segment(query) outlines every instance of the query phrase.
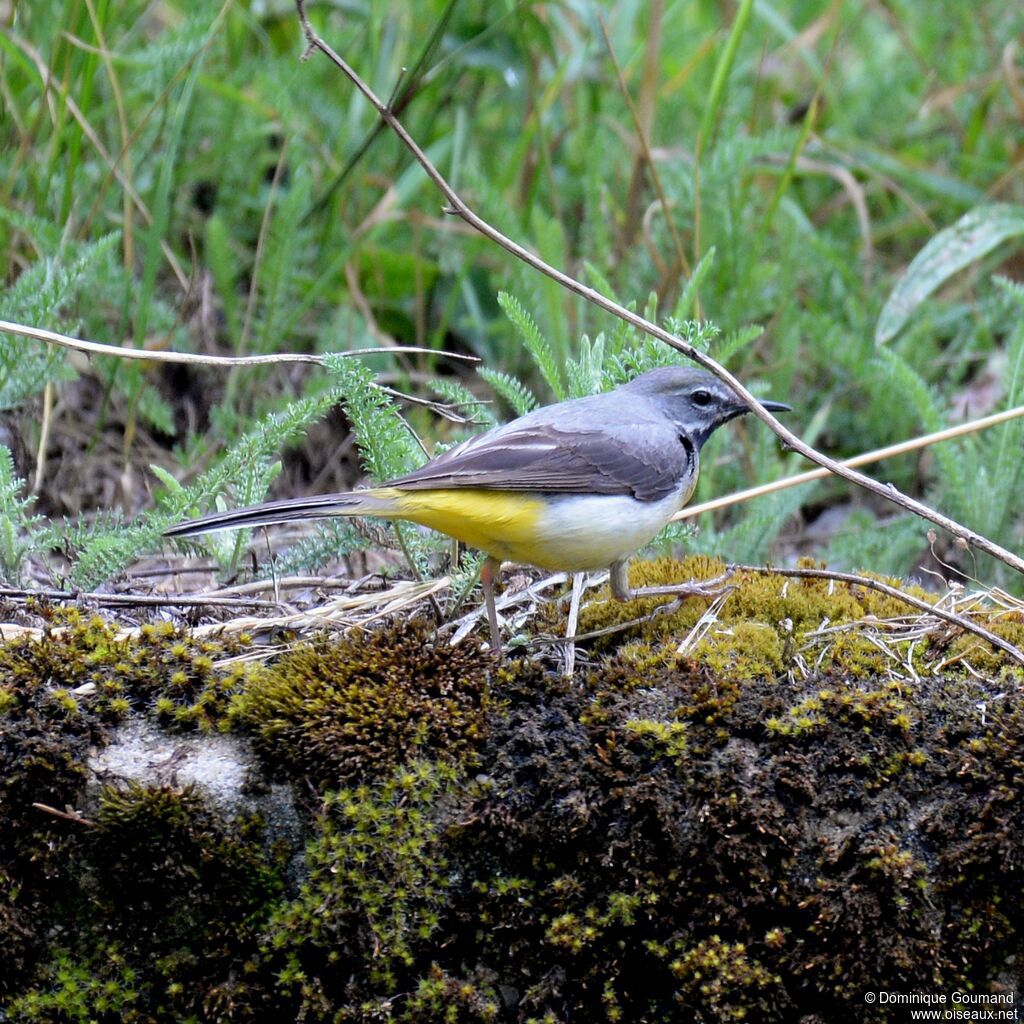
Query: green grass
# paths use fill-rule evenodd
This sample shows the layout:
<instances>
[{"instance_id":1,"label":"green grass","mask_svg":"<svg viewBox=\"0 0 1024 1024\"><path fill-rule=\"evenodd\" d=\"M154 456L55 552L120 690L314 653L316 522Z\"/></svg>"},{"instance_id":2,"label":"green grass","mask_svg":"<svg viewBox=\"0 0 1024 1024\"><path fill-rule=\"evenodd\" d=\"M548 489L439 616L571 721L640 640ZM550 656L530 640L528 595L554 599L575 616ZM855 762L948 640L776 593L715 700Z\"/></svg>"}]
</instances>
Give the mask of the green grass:
<instances>
[{"instance_id":1,"label":"green grass","mask_svg":"<svg viewBox=\"0 0 1024 1024\"><path fill-rule=\"evenodd\" d=\"M791 421L840 458L948 423L952 404L991 374L996 405L1019 400L1024 332L1020 291L994 283L995 273L1019 277L1020 232L1011 229L915 295L881 350L875 340L885 303L916 255L937 233L977 208L1000 202L1019 220L1024 196L1015 95L1021 75L1005 72L1003 46L1024 31L1024 13L1001 1L823 5L809 0L751 4L395 4L312 5L314 25L382 96L402 95L402 121L481 215L555 264L666 320L710 319L699 339L743 379L794 405ZM226 3L221 9L173 0L59 0L13 6L0 33L0 248L6 273L0 316L117 344L225 352L334 351L374 344L381 331L401 342L480 355L496 388L512 403L575 392L619 365L640 342L632 333L443 215L439 194L352 88L322 56L300 64L301 31L289 4ZM127 517L183 513L185 500L145 468L152 461L187 482L252 436L260 420L333 387L329 374L245 368L183 380L111 360L84 367L18 338L0 338L0 397L29 453L38 445L42 388L67 397L83 372L102 397L87 409L58 400L51 458L87 459L113 431L125 440L117 456L134 481L123 500ZM700 544L743 561L780 552L780 531L850 497L859 510L849 530L818 541L814 553L843 567L907 573L926 546L927 524L899 520L882 533L869 525L881 508L831 481L705 521ZM1019 546L1020 430L1005 426L1000 434L951 444L925 459L904 457L874 471L1010 547ZM709 444L698 499L799 468L756 423L724 431ZM89 552L90 529L106 537L79 578L95 581L153 545L154 530L119 533L87 503L70 535L72 559ZM452 365L430 355L374 358L370 367L409 389ZM653 185L599 23L600 16L652 150L672 225ZM261 451L245 475L223 480L229 504L267 488L278 453ZM986 582L1009 582L999 568L950 549L949 558ZM450 440L451 430L414 411L417 432ZM46 490L46 474L37 508L58 515L68 504ZM198 401L198 417L182 415L184 398ZM507 317L498 293L515 297ZM29 477L30 463L4 478Z\"/></svg>"}]
</instances>

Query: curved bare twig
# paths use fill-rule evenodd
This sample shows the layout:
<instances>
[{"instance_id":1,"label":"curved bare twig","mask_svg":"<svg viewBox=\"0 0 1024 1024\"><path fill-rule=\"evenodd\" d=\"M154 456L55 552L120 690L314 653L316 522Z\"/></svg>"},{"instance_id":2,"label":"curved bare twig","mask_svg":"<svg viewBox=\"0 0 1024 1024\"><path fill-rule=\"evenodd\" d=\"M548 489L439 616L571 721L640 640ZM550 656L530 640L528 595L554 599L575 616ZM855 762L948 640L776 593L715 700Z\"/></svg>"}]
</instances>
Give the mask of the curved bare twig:
<instances>
[{"instance_id":1,"label":"curved bare twig","mask_svg":"<svg viewBox=\"0 0 1024 1024\"><path fill-rule=\"evenodd\" d=\"M290 363L324 364L324 356L314 353L285 353L244 356L211 355L115 346L76 338L45 329L0 320L0 333L22 336L93 355L111 356L124 359L181 364L223 366L235 367L267 364ZM375 348L347 350L334 354L344 357L354 357L378 354L415 353L444 357L471 362L480 362L477 356L411 346L389 345ZM452 422L465 423L469 421L449 405L413 396L376 383L378 389L391 397L427 408Z\"/></svg>"}]
</instances>

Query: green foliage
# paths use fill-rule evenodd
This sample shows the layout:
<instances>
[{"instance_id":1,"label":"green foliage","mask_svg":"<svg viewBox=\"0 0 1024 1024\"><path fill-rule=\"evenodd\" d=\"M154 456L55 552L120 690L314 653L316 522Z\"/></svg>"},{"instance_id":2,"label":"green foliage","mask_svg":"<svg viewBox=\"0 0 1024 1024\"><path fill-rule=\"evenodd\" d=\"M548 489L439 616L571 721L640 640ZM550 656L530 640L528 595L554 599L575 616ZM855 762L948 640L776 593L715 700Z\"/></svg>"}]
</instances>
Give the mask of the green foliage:
<instances>
[{"instance_id":1,"label":"green foliage","mask_svg":"<svg viewBox=\"0 0 1024 1024\"><path fill-rule=\"evenodd\" d=\"M477 370L479 376L486 381L495 392L508 403L516 416L524 415L537 407L538 403L536 398L520 380L506 373L485 367Z\"/></svg>"},{"instance_id":2,"label":"green foliage","mask_svg":"<svg viewBox=\"0 0 1024 1024\"><path fill-rule=\"evenodd\" d=\"M41 517L31 515L31 508L34 501L33 496L23 496L24 481L16 476L14 464L10 451L6 446L0 445L0 573L7 582L17 582L22 561L35 544L32 535L38 533Z\"/></svg>"},{"instance_id":3,"label":"green foliage","mask_svg":"<svg viewBox=\"0 0 1024 1024\"><path fill-rule=\"evenodd\" d=\"M428 0L393 11L378 4L313 8L314 25L382 96L395 95L402 122L477 211L521 244L635 308L653 308L745 379L794 404L797 428L811 421L830 454L847 457L923 430L922 414L941 424L983 374L994 371L1008 399L1018 316L997 295L988 277L1020 237L1013 70L994 76L1021 27L1015 4L841 5L823 18L820 3L691 5L652 25L658 11L643 3L602 8L608 36L655 163L657 189L595 18L597 7L492 10ZM105 341L213 352L344 351L381 335L426 347L427 355L381 357L374 367L399 384L431 378L443 364L433 352L450 347L482 356L487 380L510 408L608 386L675 353L648 342L475 235L451 230L429 181L327 59L295 60L303 45L294 12L263 4L204 8L169 0L153 22L142 0L121 4L18 4L15 31L0 35L5 116L0 127L0 245L7 270L0 317ZM100 362L70 385L72 360L33 341L0 338L0 407L14 411L31 448L38 439L33 405L46 382L55 383L59 416L48 455L93 474L89 458L113 461L98 438L123 438L128 501L131 522L150 500L139 468L154 461L175 480L200 467L202 488L165 500L166 512L263 498L278 455L209 467L259 422L322 386L265 367L176 375L147 365ZM1013 546L1021 523L1013 501L981 507L982 487L963 486L963 465L1001 494L1015 494L1014 428L1002 428L1007 441L959 441L925 460L902 458L878 472ZM758 426L742 426L709 450L700 497L739 488L789 467ZM94 583L155 543L156 528L126 534L107 519L95 541L73 526L73 545L86 547L75 580ZM778 540L783 506L722 512L702 525L705 536L742 538L745 551L786 555ZM861 550L881 571L911 571L907 536L864 529ZM377 480L421 457L393 424L367 468ZM844 484L802 490L805 518L849 497ZM325 527L307 554L316 561L358 540ZM856 556L856 540L841 535L816 541L824 558ZM961 568L1010 585L993 565L953 552ZM242 535L216 551L224 566L238 565ZM400 538L422 569L426 551L408 530ZM876 362L876 334L904 365ZM44 492L38 507L57 515L69 505ZM81 506L90 521L103 499L88 493Z\"/></svg>"},{"instance_id":4,"label":"green foliage","mask_svg":"<svg viewBox=\"0 0 1024 1024\"><path fill-rule=\"evenodd\" d=\"M894 288L880 314L875 333L876 343L881 344L890 340L898 333L915 309L953 275L984 256L1006 240L1024 236L1024 206L997 204L971 210L950 227L938 232L916 256Z\"/></svg>"},{"instance_id":5,"label":"green foliage","mask_svg":"<svg viewBox=\"0 0 1024 1024\"><path fill-rule=\"evenodd\" d=\"M548 342L541 333L535 321L515 297L505 292L498 292L499 304L519 334L522 341L540 373L557 401L565 400L568 396L557 361Z\"/></svg>"},{"instance_id":6,"label":"green foliage","mask_svg":"<svg viewBox=\"0 0 1024 1024\"><path fill-rule=\"evenodd\" d=\"M440 377L431 382L432 389L453 409L475 427L487 429L497 424L497 419L491 402L481 399L474 394L467 385L454 378ZM522 388L522 386L508 378L510 386ZM525 389L522 389L522 395L526 397Z\"/></svg>"},{"instance_id":7,"label":"green foliage","mask_svg":"<svg viewBox=\"0 0 1024 1024\"><path fill-rule=\"evenodd\" d=\"M96 286L96 281L107 271L104 266L117 239L117 235L107 235L90 244L71 248L71 253L57 251L35 262L21 273L11 287L0 294L0 319L56 330L69 321L64 320L67 308ZM61 350L21 337L0 334L0 411L17 408L40 390L45 383L67 377ZM0 219L5 220L10 228L24 230L34 227L44 230L34 220L30 223L8 212L0 211Z\"/></svg>"},{"instance_id":8,"label":"green foliage","mask_svg":"<svg viewBox=\"0 0 1024 1024\"><path fill-rule=\"evenodd\" d=\"M372 373L359 361L329 353L325 358L325 365L338 382L337 387L354 432L364 468L374 480L383 482L408 472L424 461L423 453L410 429L392 400L375 384ZM428 573L428 556L438 549L439 543L436 539L399 523L387 525L386 530L394 533L413 571L421 575Z\"/></svg>"},{"instance_id":9,"label":"green foliage","mask_svg":"<svg viewBox=\"0 0 1024 1024\"><path fill-rule=\"evenodd\" d=\"M147 517L134 536L151 544L168 525L189 515L204 511L212 499L241 506L257 503L265 498L269 485L281 467L275 458L284 445L296 438L339 400L340 391L326 388L318 394L291 402L284 410L264 418L252 429L236 441L221 460L186 487L180 486L169 473L154 470L167 488L160 514ZM235 567L243 551L249 530L223 540L216 534L193 543L200 543L226 567ZM111 548L125 561L139 550L130 539L119 549L116 534L105 530L96 541L98 547Z\"/></svg>"},{"instance_id":10,"label":"green foliage","mask_svg":"<svg viewBox=\"0 0 1024 1024\"><path fill-rule=\"evenodd\" d=\"M382 482L409 472L423 462L423 454L408 426L400 415L395 404L375 384L373 375L362 362L337 355L327 355L324 363L337 381L338 392L343 399L347 415L352 423L365 469L373 479Z\"/></svg>"}]
</instances>

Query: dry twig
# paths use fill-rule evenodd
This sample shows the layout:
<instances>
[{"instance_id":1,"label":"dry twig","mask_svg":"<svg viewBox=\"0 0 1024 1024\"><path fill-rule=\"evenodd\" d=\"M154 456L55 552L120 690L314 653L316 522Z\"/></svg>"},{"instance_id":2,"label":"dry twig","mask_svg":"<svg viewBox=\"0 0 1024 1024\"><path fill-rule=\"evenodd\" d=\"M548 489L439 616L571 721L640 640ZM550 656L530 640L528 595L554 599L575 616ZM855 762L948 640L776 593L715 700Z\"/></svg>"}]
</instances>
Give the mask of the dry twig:
<instances>
[{"instance_id":1,"label":"dry twig","mask_svg":"<svg viewBox=\"0 0 1024 1024\"><path fill-rule=\"evenodd\" d=\"M100 343L76 338L46 329L0 320L0 332L25 337L92 355L112 356L123 359L182 364L234 367L267 364L300 363L324 365L324 356L313 353L283 353L247 356L210 355L128 347ZM435 356L439 355L468 362L479 362L478 356L442 351L415 346L388 345L383 347L342 351L334 354L346 358L380 354L417 353ZM380 384L374 384L378 389L390 397L412 404L423 406L453 422L464 423L469 421L448 405L406 394Z\"/></svg>"},{"instance_id":2,"label":"dry twig","mask_svg":"<svg viewBox=\"0 0 1024 1024\"><path fill-rule=\"evenodd\" d=\"M983 430L1024 416L1024 406L1018 406L1008 410L869 452L845 460L840 464L850 467L858 467L921 449L934 444ZM705 512L742 503L751 499L831 476L827 468L818 468L695 505L687 506L674 516L674 521L693 518Z\"/></svg>"},{"instance_id":3,"label":"dry twig","mask_svg":"<svg viewBox=\"0 0 1024 1024\"><path fill-rule=\"evenodd\" d=\"M106 607L225 607L260 607L278 609L279 603L265 600L213 595L185 595L179 594L151 595L116 594L54 589L31 589L0 587L0 598L14 600L25 600L30 598L38 600L80 603L84 602Z\"/></svg>"}]
</instances>

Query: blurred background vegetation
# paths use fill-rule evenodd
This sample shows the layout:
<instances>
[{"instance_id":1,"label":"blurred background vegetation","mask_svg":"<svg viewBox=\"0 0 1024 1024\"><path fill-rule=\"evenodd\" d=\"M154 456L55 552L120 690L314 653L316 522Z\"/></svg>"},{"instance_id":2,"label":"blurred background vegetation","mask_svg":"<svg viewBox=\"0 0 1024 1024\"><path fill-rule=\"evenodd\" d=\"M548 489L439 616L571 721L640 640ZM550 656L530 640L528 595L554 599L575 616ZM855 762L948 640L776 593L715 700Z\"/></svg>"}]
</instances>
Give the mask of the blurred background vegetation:
<instances>
[{"instance_id":1,"label":"blurred background vegetation","mask_svg":"<svg viewBox=\"0 0 1024 1024\"><path fill-rule=\"evenodd\" d=\"M314 26L401 115L403 122L457 189L485 218L553 263L685 332L763 394L792 402L798 433L842 458L1020 402L1024 369L1021 205L1024 201L1024 8L1001 0L839 0L520 3L311 3ZM322 56L300 63L303 42L294 6L285 0L229 0L221 6L172 0L0 2L0 242L4 271L0 318L121 345L213 353L329 352L396 343L424 346L428 354L374 356L367 362L382 382L444 400L500 399L480 415L507 418L518 404L513 378L543 402L670 354L642 340L450 218L425 175L343 76ZM304 366L203 369L81 358L18 337L0 336L0 561L8 578L42 573L36 553L56 548L78 581L94 585L158 547L159 527L182 514L274 496L358 485L379 433L371 414L357 448L336 397L365 396L362 378ZM909 574L931 557L925 525L836 481L798 488L703 520L695 547L742 561L810 554L839 567ZM1021 548L1022 427L1011 425L870 470L1007 546ZM698 500L805 468L756 422L741 422L709 443ZM900 316L878 317L919 250L967 214L973 227L948 241L966 252L958 273L935 271ZM459 429L420 408L401 409L428 447L458 438ZM1016 583L941 539L935 553L983 582ZM480 356L488 379L439 355L442 349ZM238 547L217 557L237 565Z\"/></svg>"}]
</instances>

